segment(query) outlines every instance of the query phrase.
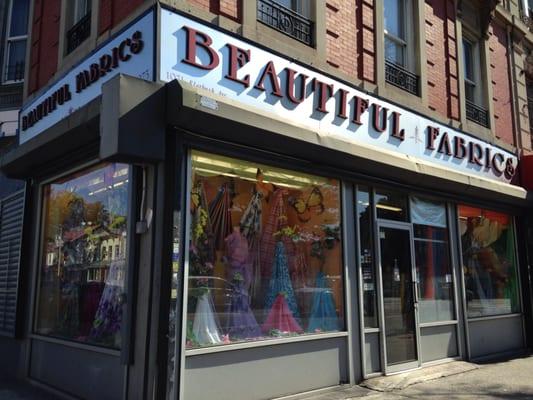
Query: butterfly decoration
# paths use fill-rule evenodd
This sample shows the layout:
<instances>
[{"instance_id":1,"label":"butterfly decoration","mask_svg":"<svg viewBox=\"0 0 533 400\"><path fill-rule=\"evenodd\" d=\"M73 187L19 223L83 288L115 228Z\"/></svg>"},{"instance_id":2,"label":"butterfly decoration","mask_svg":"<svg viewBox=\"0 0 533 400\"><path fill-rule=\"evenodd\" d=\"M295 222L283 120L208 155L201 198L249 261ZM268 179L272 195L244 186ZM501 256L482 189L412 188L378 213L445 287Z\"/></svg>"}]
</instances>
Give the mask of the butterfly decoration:
<instances>
[{"instance_id":1,"label":"butterfly decoration","mask_svg":"<svg viewBox=\"0 0 533 400\"><path fill-rule=\"evenodd\" d=\"M310 212L314 211L318 214L322 214L325 210L323 203L324 198L320 190L317 186L314 186L311 191L306 201L302 197L298 198L289 198L289 204L294 208L297 213L298 219L302 222L308 222L311 218Z\"/></svg>"}]
</instances>

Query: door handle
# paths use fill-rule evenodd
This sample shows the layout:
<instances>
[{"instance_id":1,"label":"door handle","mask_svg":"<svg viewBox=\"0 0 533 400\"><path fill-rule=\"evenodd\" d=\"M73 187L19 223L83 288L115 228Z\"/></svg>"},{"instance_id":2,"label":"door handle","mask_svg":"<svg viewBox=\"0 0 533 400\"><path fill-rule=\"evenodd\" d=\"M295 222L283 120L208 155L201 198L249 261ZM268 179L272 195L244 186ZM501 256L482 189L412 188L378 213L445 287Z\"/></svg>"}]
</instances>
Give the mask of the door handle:
<instances>
[{"instance_id":1,"label":"door handle","mask_svg":"<svg viewBox=\"0 0 533 400\"><path fill-rule=\"evenodd\" d=\"M419 302L418 286L418 282L417 281L413 281L414 300L416 306Z\"/></svg>"}]
</instances>

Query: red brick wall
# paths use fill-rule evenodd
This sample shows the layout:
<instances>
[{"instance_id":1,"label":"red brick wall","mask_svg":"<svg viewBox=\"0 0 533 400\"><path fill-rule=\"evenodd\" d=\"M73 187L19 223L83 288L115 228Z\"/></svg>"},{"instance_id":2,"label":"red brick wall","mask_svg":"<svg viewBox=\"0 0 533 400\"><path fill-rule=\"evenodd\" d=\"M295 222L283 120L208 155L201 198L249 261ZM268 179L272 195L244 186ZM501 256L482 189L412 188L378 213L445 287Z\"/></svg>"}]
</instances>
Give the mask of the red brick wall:
<instances>
[{"instance_id":1,"label":"red brick wall","mask_svg":"<svg viewBox=\"0 0 533 400\"><path fill-rule=\"evenodd\" d=\"M374 0L357 0L356 25L358 27L357 36L357 41L359 50L358 55L358 79L365 80L374 83L376 82L375 69L375 45L374 10Z\"/></svg>"},{"instance_id":2,"label":"red brick wall","mask_svg":"<svg viewBox=\"0 0 533 400\"><path fill-rule=\"evenodd\" d=\"M227 17L234 20L238 22L242 22L242 2L247 0L188 0L190 4L207 11Z\"/></svg>"},{"instance_id":3,"label":"red brick wall","mask_svg":"<svg viewBox=\"0 0 533 400\"><path fill-rule=\"evenodd\" d=\"M326 2L326 60L328 64L353 77L357 77L357 58L356 15L355 2L351 3L346 1L330 0Z\"/></svg>"},{"instance_id":4,"label":"red brick wall","mask_svg":"<svg viewBox=\"0 0 533 400\"><path fill-rule=\"evenodd\" d=\"M99 11L99 28L98 33L101 34L117 25L118 24L144 2L144 0L100 0Z\"/></svg>"},{"instance_id":5,"label":"red brick wall","mask_svg":"<svg viewBox=\"0 0 533 400\"><path fill-rule=\"evenodd\" d=\"M459 109L457 50L457 44L455 30L455 10L453 0L426 0L425 5L426 54L427 58L428 94L428 107L445 117L457 120L460 118Z\"/></svg>"},{"instance_id":6,"label":"red brick wall","mask_svg":"<svg viewBox=\"0 0 533 400\"><path fill-rule=\"evenodd\" d=\"M495 133L497 137L510 144L515 145L513 138L512 101L509 77L510 72L509 70L507 46L507 36L505 28L493 23L489 30L489 48L490 72L491 76L489 82L492 86L495 123Z\"/></svg>"},{"instance_id":7,"label":"red brick wall","mask_svg":"<svg viewBox=\"0 0 533 400\"><path fill-rule=\"evenodd\" d=\"M32 28L28 90L29 95L45 85L52 77L57 69L59 34L60 8L61 0L35 0L32 24Z\"/></svg>"}]
</instances>

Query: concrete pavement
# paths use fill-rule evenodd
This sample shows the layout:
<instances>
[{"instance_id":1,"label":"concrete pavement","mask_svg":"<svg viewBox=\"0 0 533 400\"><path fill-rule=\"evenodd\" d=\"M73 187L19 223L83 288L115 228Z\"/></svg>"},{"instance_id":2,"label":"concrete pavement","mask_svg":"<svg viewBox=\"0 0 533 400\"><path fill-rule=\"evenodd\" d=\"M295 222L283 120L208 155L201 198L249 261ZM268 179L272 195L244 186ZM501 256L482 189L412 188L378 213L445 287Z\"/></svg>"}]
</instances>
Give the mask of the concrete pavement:
<instances>
[{"instance_id":1,"label":"concrete pavement","mask_svg":"<svg viewBox=\"0 0 533 400\"><path fill-rule=\"evenodd\" d=\"M487 363L470 363L458 362L464 365L458 367L457 363L451 363L398 375L382 378L379 384L368 384L383 391L370 390L366 388L356 387L309 397L304 400L349 400L353 399L376 400L407 400L411 399L422 400L464 400L468 399L499 400L515 399L520 400L533 400L533 356L531 355L510 360ZM439 368L444 376L452 370L448 376L439 377ZM426 380L420 377L427 371ZM392 383L386 382L390 378ZM470 369L465 364L470 364Z\"/></svg>"}]
</instances>

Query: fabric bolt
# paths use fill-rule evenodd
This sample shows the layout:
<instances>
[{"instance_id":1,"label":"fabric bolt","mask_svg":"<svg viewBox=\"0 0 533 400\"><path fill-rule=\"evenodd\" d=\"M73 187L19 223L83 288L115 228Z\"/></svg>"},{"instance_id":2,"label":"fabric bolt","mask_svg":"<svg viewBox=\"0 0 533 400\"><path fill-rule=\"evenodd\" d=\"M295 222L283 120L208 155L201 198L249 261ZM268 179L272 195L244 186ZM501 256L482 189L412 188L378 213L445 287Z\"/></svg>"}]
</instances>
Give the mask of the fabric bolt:
<instances>
[{"instance_id":1,"label":"fabric bolt","mask_svg":"<svg viewBox=\"0 0 533 400\"><path fill-rule=\"evenodd\" d=\"M226 323L226 332L231 339L235 338L239 339L254 338L261 336L261 330L251 309L250 310L249 300L247 292L243 287L243 281L235 281L233 295L228 306L227 310L228 317Z\"/></svg>"},{"instance_id":2,"label":"fabric bolt","mask_svg":"<svg viewBox=\"0 0 533 400\"><path fill-rule=\"evenodd\" d=\"M265 299L264 308L268 310L272 308L279 294L283 295L288 306L295 317L299 317L299 312L293 288L289 273L288 263L284 243L279 240L276 245L275 253L271 277Z\"/></svg>"},{"instance_id":3,"label":"fabric bolt","mask_svg":"<svg viewBox=\"0 0 533 400\"><path fill-rule=\"evenodd\" d=\"M194 316L192 331L193 336L200 345L208 345L219 344L223 342L214 308L213 302L210 291L206 291L198 300Z\"/></svg>"},{"instance_id":4,"label":"fabric bolt","mask_svg":"<svg viewBox=\"0 0 533 400\"><path fill-rule=\"evenodd\" d=\"M224 246L224 239L232 232L231 205L231 200L229 186L226 182L219 189L215 198L209 205L209 216L214 237L215 248L218 250L223 250Z\"/></svg>"},{"instance_id":5,"label":"fabric bolt","mask_svg":"<svg viewBox=\"0 0 533 400\"><path fill-rule=\"evenodd\" d=\"M252 277L251 265L249 259L249 247L247 239L238 230L234 230L230 235L225 238L226 246L227 250L226 253L229 265L229 277L230 281L235 280L235 274L240 274L243 282L242 287L247 293L250 286Z\"/></svg>"},{"instance_id":6,"label":"fabric bolt","mask_svg":"<svg viewBox=\"0 0 533 400\"><path fill-rule=\"evenodd\" d=\"M240 220L240 225L242 234L247 238L249 242L253 241L256 237L260 235L262 227L262 205L263 195L260 191L255 191L251 199Z\"/></svg>"},{"instance_id":7,"label":"fabric bolt","mask_svg":"<svg viewBox=\"0 0 533 400\"><path fill-rule=\"evenodd\" d=\"M272 335L294 333L302 333L303 330L294 317L284 295L280 293L276 297L262 327L262 331L267 334Z\"/></svg>"},{"instance_id":8,"label":"fabric bolt","mask_svg":"<svg viewBox=\"0 0 533 400\"><path fill-rule=\"evenodd\" d=\"M335 306L332 290L327 286L325 277L323 273L319 272L317 275L315 284L316 290L313 299L313 303L307 331L311 333L314 332L320 332L335 331L339 330L339 322Z\"/></svg>"},{"instance_id":9,"label":"fabric bolt","mask_svg":"<svg viewBox=\"0 0 533 400\"><path fill-rule=\"evenodd\" d=\"M289 193L284 189L279 189L274 192L271 211L263 229L261 237L260 259L261 271L262 277L266 278L270 277L276 247L277 239L274 235L275 233L288 226L286 211L284 203L284 197ZM289 253L289 258L292 254L292 244L289 238L284 237L283 239L286 249Z\"/></svg>"}]
</instances>

